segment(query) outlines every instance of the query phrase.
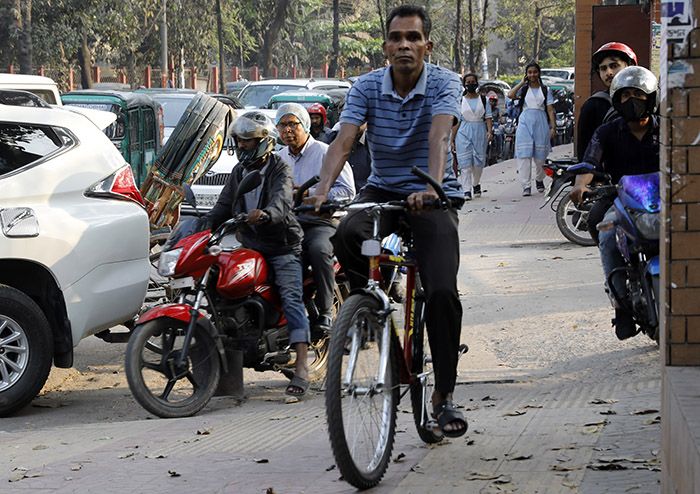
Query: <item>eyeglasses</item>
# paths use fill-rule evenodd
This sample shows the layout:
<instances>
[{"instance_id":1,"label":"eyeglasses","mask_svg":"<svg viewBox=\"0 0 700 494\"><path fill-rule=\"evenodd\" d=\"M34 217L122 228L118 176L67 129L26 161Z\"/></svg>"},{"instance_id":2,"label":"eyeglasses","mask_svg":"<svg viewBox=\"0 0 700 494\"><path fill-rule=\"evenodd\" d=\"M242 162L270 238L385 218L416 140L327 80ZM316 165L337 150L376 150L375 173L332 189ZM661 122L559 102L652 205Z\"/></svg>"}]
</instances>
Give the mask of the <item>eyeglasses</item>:
<instances>
[{"instance_id":1,"label":"eyeglasses","mask_svg":"<svg viewBox=\"0 0 700 494\"><path fill-rule=\"evenodd\" d=\"M277 124L277 128L283 130L289 129L293 131L295 131L301 124L301 122L297 121L293 122L281 122Z\"/></svg>"}]
</instances>

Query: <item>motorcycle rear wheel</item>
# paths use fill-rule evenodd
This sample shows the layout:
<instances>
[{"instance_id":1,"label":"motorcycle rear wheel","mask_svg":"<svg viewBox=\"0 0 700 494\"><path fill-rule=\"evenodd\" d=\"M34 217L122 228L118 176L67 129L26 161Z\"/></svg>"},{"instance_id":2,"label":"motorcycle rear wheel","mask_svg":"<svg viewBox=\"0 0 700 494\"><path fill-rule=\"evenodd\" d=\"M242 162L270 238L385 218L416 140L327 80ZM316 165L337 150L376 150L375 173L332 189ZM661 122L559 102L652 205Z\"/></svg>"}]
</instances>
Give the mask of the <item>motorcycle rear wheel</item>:
<instances>
[{"instance_id":1,"label":"motorcycle rear wheel","mask_svg":"<svg viewBox=\"0 0 700 494\"><path fill-rule=\"evenodd\" d=\"M567 195L562 197L557 207L556 214L556 223L561 233L570 241L582 246L594 246L595 242L586 228L582 230L577 224L578 222L574 223L574 216L576 212L581 216L587 215L587 211L580 211Z\"/></svg>"},{"instance_id":2,"label":"motorcycle rear wheel","mask_svg":"<svg viewBox=\"0 0 700 494\"><path fill-rule=\"evenodd\" d=\"M185 365L180 369L175 368L175 362L182 349L182 344L187 328L187 323L170 319L156 319L136 327L128 342L126 353L125 371L129 387L134 397L140 405L153 414L163 418L175 418L191 416L197 413L206 406L217 388L221 373L221 365L214 338L201 328L195 328L190 345Z\"/></svg>"}]
</instances>

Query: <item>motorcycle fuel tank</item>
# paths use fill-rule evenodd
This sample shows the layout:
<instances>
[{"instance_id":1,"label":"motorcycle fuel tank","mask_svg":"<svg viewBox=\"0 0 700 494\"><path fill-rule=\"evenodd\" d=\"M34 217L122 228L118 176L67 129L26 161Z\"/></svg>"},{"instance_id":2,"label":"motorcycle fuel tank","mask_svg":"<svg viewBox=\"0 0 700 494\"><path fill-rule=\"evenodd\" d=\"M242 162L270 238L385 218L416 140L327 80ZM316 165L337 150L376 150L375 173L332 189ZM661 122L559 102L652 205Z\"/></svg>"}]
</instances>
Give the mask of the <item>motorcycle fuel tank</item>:
<instances>
[{"instance_id":1,"label":"motorcycle fuel tank","mask_svg":"<svg viewBox=\"0 0 700 494\"><path fill-rule=\"evenodd\" d=\"M217 285L217 290L223 297L234 299L252 295L256 287L268 284L268 267L262 255L255 251L241 248L221 255L218 261L221 269Z\"/></svg>"}]
</instances>

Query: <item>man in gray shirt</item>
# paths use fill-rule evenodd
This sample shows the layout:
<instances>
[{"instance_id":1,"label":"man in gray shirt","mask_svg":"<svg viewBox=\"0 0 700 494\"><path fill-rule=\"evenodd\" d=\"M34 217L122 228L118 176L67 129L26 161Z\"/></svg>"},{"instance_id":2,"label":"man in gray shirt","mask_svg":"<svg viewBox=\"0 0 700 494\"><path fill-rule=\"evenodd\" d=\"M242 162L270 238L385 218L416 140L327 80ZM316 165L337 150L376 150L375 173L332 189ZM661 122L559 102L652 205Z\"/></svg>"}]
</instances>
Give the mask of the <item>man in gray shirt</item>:
<instances>
[{"instance_id":1,"label":"man in gray shirt","mask_svg":"<svg viewBox=\"0 0 700 494\"><path fill-rule=\"evenodd\" d=\"M331 218L327 218L316 215L306 214L298 218L304 232L302 247L302 255L305 266L311 265L316 286L315 301L319 315L313 326L319 330L329 331L332 321L332 310L334 283L335 278L333 264L334 253L331 238L336 232L337 221ZM328 145L314 139L310 132L310 116L303 106L293 103L281 105L277 112L275 120L280 137L286 147L279 151L279 156L292 167L294 186L297 188L315 175L319 175ZM350 165L346 162L340 174L328 193L329 200L349 200L355 196L354 178Z\"/></svg>"}]
</instances>

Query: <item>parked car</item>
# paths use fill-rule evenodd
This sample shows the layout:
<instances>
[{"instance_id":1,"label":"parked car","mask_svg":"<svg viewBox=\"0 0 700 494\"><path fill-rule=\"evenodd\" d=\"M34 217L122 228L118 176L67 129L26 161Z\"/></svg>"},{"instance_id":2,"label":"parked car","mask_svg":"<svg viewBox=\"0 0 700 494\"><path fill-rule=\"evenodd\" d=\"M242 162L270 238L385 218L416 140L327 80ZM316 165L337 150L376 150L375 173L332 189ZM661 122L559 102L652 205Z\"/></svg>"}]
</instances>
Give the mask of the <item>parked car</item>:
<instances>
[{"instance_id":1,"label":"parked car","mask_svg":"<svg viewBox=\"0 0 700 494\"><path fill-rule=\"evenodd\" d=\"M225 85L226 95L238 97L243 88L250 82L246 80L238 80L240 81L227 82Z\"/></svg>"},{"instance_id":2,"label":"parked car","mask_svg":"<svg viewBox=\"0 0 700 494\"><path fill-rule=\"evenodd\" d=\"M560 68L549 68L541 69L540 74L542 76L557 78L557 79L572 80L572 82L575 78L575 71L574 67L564 67Z\"/></svg>"},{"instance_id":3,"label":"parked car","mask_svg":"<svg viewBox=\"0 0 700 494\"><path fill-rule=\"evenodd\" d=\"M85 109L38 108L0 105L0 275L0 417L12 414L28 404L43 387L52 365L67 368L73 364L73 348L84 338L132 318L142 306L149 278L149 231L148 218L130 167L102 131L116 120L115 114Z\"/></svg>"},{"instance_id":4,"label":"parked car","mask_svg":"<svg viewBox=\"0 0 700 494\"><path fill-rule=\"evenodd\" d=\"M131 165L138 187L142 184L150 167L161 148L164 134L163 123L163 111L159 103L146 94L109 90L79 90L67 93L61 96L62 103L67 106L75 106L111 112L117 116L116 121L104 131L125 159Z\"/></svg>"},{"instance_id":5,"label":"parked car","mask_svg":"<svg viewBox=\"0 0 700 494\"><path fill-rule=\"evenodd\" d=\"M47 77L31 75L9 74L0 74L0 89L11 89L28 91L38 96L50 104L55 105L61 105L60 94L56 83L51 79Z\"/></svg>"},{"instance_id":6,"label":"parked car","mask_svg":"<svg viewBox=\"0 0 700 494\"><path fill-rule=\"evenodd\" d=\"M347 81L336 79L272 79L253 82L249 83L239 94L239 99L242 105L246 108L266 108L271 97L282 92L295 90L306 89L316 91L321 91L340 88L351 88L351 83Z\"/></svg>"}]
</instances>

